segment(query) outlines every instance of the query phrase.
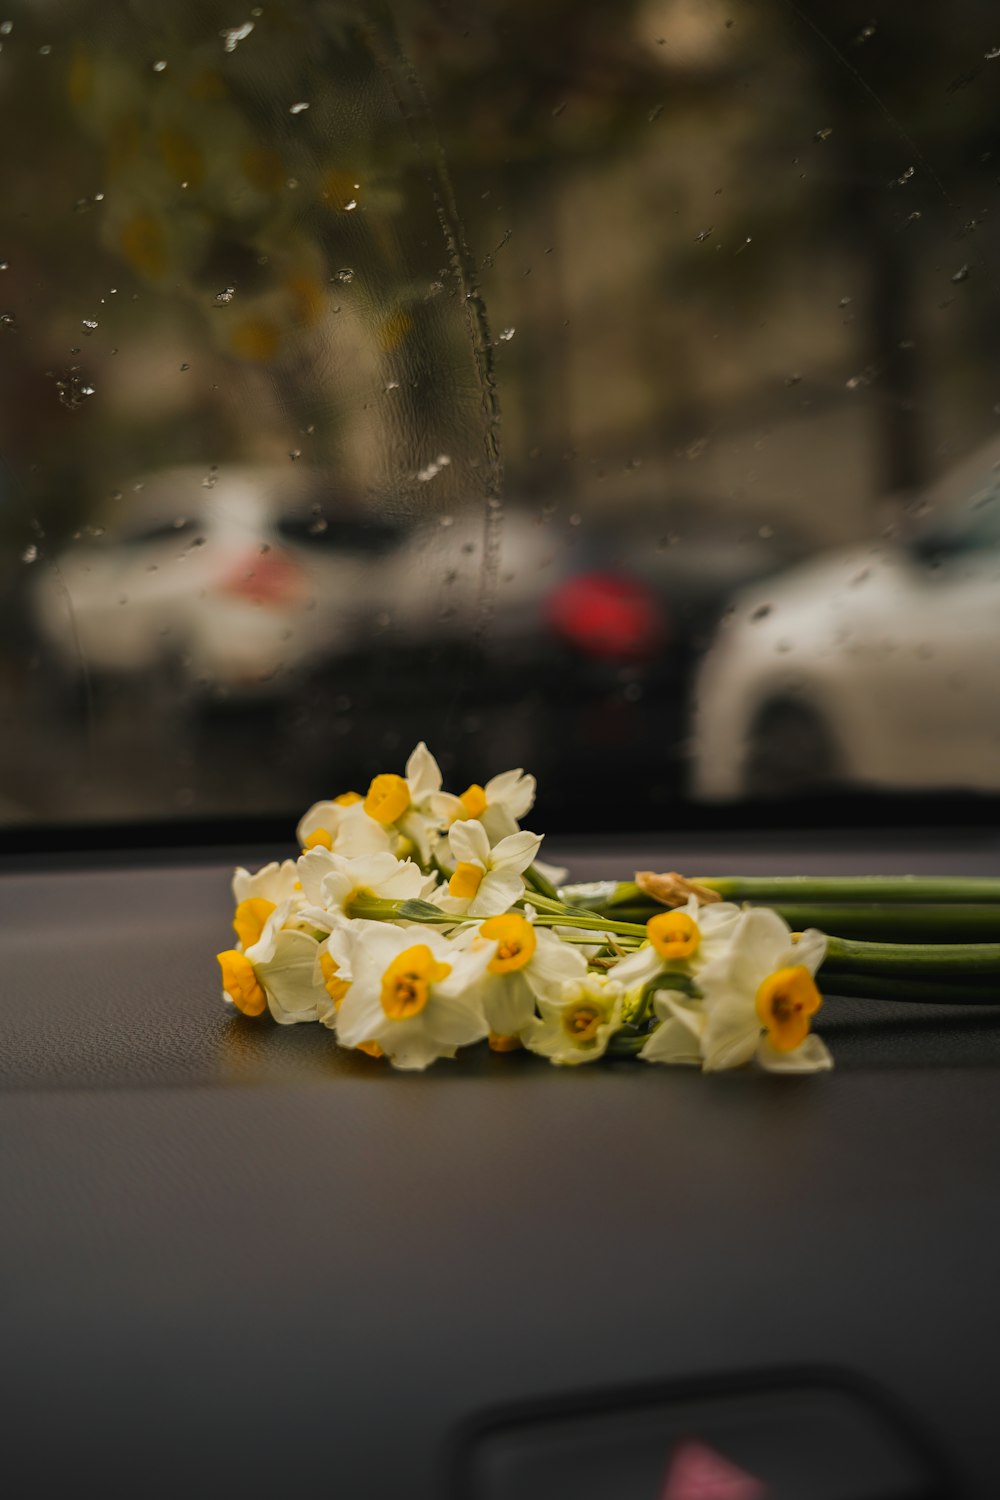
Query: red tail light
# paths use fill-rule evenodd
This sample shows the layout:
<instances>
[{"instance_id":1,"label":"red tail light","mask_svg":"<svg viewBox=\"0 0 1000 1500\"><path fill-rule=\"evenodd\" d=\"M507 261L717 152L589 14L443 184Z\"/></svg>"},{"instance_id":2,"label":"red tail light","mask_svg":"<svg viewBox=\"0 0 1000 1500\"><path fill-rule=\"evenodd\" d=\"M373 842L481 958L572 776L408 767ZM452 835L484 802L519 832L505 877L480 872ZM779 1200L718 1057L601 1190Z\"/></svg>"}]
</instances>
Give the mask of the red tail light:
<instances>
[{"instance_id":1,"label":"red tail light","mask_svg":"<svg viewBox=\"0 0 1000 1500\"><path fill-rule=\"evenodd\" d=\"M664 613L656 598L643 583L627 577L599 571L581 575L559 586L548 599L545 611L547 622L555 634L591 656L603 659L634 660L647 659L663 646L667 635Z\"/></svg>"},{"instance_id":2,"label":"red tail light","mask_svg":"<svg viewBox=\"0 0 1000 1500\"><path fill-rule=\"evenodd\" d=\"M257 604L279 607L297 605L303 598L306 582L303 572L296 562L283 553L270 551L265 553L257 551L244 556L224 575L219 584L219 592L229 597L237 597Z\"/></svg>"}]
</instances>

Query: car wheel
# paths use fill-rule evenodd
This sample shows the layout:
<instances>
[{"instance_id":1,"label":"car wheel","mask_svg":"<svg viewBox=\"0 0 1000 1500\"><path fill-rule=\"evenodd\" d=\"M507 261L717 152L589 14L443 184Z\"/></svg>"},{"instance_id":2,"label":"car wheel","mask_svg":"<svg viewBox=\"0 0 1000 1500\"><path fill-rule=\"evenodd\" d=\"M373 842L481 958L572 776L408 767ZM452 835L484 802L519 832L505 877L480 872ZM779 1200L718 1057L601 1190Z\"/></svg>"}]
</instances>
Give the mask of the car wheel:
<instances>
[{"instance_id":1,"label":"car wheel","mask_svg":"<svg viewBox=\"0 0 1000 1500\"><path fill-rule=\"evenodd\" d=\"M744 784L748 796L760 798L776 798L830 790L842 781L842 764L840 752L831 728L821 714L811 706L786 700L768 704L760 711L750 731L744 765Z\"/></svg>"}]
</instances>

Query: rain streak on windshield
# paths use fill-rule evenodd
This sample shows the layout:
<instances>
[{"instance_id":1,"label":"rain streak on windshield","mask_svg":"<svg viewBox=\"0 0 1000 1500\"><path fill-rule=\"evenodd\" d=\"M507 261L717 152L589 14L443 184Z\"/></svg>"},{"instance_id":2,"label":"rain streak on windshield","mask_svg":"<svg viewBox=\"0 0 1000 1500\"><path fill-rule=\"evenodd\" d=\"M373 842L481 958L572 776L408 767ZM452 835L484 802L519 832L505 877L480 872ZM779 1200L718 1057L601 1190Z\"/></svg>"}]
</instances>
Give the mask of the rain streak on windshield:
<instances>
[{"instance_id":1,"label":"rain streak on windshield","mask_svg":"<svg viewBox=\"0 0 1000 1500\"><path fill-rule=\"evenodd\" d=\"M9 152L0 258L0 435L0 825L40 825L289 814L430 742L450 781L479 781L517 764L540 776L540 823L552 828L665 828L701 809L840 795L1000 791L1000 694L986 690L1000 634L1000 277L1000 28L991 0L869 9L853 0L582 0L367 4L304 0L252 6L16 2L0 17L0 100Z\"/></svg>"}]
</instances>

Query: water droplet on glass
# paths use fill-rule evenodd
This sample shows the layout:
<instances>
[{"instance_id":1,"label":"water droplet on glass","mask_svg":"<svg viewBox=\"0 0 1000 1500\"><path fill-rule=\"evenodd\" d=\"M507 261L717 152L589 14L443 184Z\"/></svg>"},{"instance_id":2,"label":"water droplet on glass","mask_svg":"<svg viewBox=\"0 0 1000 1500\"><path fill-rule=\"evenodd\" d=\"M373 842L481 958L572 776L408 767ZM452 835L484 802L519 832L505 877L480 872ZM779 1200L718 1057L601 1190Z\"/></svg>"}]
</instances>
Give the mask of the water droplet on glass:
<instances>
[{"instance_id":1,"label":"water droplet on glass","mask_svg":"<svg viewBox=\"0 0 1000 1500\"><path fill-rule=\"evenodd\" d=\"M98 328L99 324L97 319L91 319L85 318L81 320L86 334L89 334Z\"/></svg>"},{"instance_id":2,"label":"water droplet on glass","mask_svg":"<svg viewBox=\"0 0 1000 1500\"><path fill-rule=\"evenodd\" d=\"M895 181L895 185L902 186L911 180L915 174L915 167L911 165L903 171L903 172Z\"/></svg>"},{"instance_id":3,"label":"water droplet on glass","mask_svg":"<svg viewBox=\"0 0 1000 1500\"><path fill-rule=\"evenodd\" d=\"M444 515L439 518L439 525L444 528L451 527L454 523L454 517L450 515Z\"/></svg>"},{"instance_id":4,"label":"water droplet on glass","mask_svg":"<svg viewBox=\"0 0 1000 1500\"><path fill-rule=\"evenodd\" d=\"M46 44L39 47L39 55L44 56L50 55L52 51L52 44Z\"/></svg>"},{"instance_id":5,"label":"water droplet on glass","mask_svg":"<svg viewBox=\"0 0 1000 1500\"><path fill-rule=\"evenodd\" d=\"M307 527L308 534L312 536L317 536L323 534L328 528L328 522L323 516L317 516Z\"/></svg>"},{"instance_id":6,"label":"water droplet on glass","mask_svg":"<svg viewBox=\"0 0 1000 1500\"><path fill-rule=\"evenodd\" d=\"M254 21L248 21L239 26L223 30L220 35L224 42L224 50L229 53L235 52L237 45L254 31Z\"/></svg>"},{"instance_id":7,"label":"water droplet on glass","mask_svg":"<svg viewBox=\"0 0 1000 1500\"><path fill-rule=\"evenodd\" d=\"M516 329L513 326L503 329L499 335L499 340L505 342L509 342L513 337L515 333Z\"/></svg>"},{"instance_id":8,"label":"water droplet on glass","mask_svg":"<svg viewBox=\"0 0 1000 1500\"><path fill-rule=\"evenodd\" d=\"M188 524L186 516L181 515L175 518L173 522L174 529L180 530Z\"/></svg>"},{"instance_id":9,"label":"water droplet on glass","mask_svg":"<svg viewBox=\"0 0 1000 1500\"><path fill-rule=\"evenodd\" d=\"M344 205L345 211L353 211L357 206L357 200L352 198Z\"/></svg>"},{"instance_id":10,"label":"water droplet on glass","mask_svg":"<svg viewBox=\"0 0 1000 1500\"><path fill-rule=\"evenodd\" d=\"M419 482L426 483L433 479L440 471L451 463L450 456L442 453L434 460L429 463L423 468L417 471L416 477Z\"/></svg>"},{"instance_id":11,"label":"water droplet on glass","mask_svg":"<svg viewBox=\"0 0 1000 1500\"><path fill-rule=\"evenodd\" d=\"M0 260L0 271L4 271L9 269L9 262L5 260Z\"/></svg>"},{"instance_id":12,"label":"water droplet on glass","mask_svg":"<svg viewBox=\"0 0 1000 1500\"><path fill-rule=\"evenodd\" d=\"M0 24L0 35L8 35L12 32L13 26L13 22L7 20Z\"/></svg>"},{"instance_id":13,"label":"water droplet on glass","mask_svg":"<svg viewBox=\"0 0 1000 1500\"><path fill-rule=\"evenodd\" d=\"M857 44L862 44L876 34L877 27L875 22L871 22L862 27L855 39Z\"/></svg>"},{"instance_id":14,"label":"water droplet on glass","mask_svg":"<svg viewBox=\"0 0 1000 1500\"><path fill-rule=\"evenodd\" d=\"M772 605L768 603L759 606L753 610L750 616L751 622L757 622L766 618L772 613Z\"/></svg>"},{"instance_id":15,"label":"water droplet on glass","mask_svg":"<svg viewBox=\"0 0 1000 1500\"><path fill-rule=\"evenodd\" d=\"M215 305L225 305L231 302L235 294L236 287L228 286L216 293L214 299Z\"/></svg>"},{"instance_id":16,"label":"water droplet on glass","mask_svg":"<svg viewBox=\"0 0 1000 1500\"><path fill-rule=\"evenodd\" d=\"M97 205L104 201L104 192L86 195L79 198L74 202L73 207L74 212L79 213L83 213L91 211Z\"/></svg>"},{"instance_id":17,"label":"water droplet on glass","mask_svg":"<svg viewBox=\"0 0 1000 1500\"><path fill-rule=\"evenodd\" d=\"M986 60L995 60L1000 58L1000 46L989 49L984 55Z\"/></svg>"},{"instance_id":18,"label":"water droplet on glass","mask_svg":"<svg viewBox=\"0 0 1000 1500\"><path fill-rule=\"evenodd\" d=\"M665 106L661 103L656 105L648 112L647 119L648 123L655 123L663 113Z\"/></svg>"},{"instance_id":19,"label":"water droplet on glass","mask_svg":"<svg viewBox=\"0 0 1000 1500\"><path fill-rule=\"evenodd\" d=\"M355 277L355 272L353 268L349 267L343 267L336 272L330 281L345 285L350 285L353 281Z\"/></svg>"},{"instance_id":20,"label":"water droplet on glass","mask_svg":"<svg viewBox=\"0 0 1000 1500\"><path fill-rule=\"evenodd\" d=\"M387 382L384 388L387 393L391 391L399 389L400 385L400 381L392 380Z\"/></svg>"},{"instance_id":21,"label":"water droplet on glass","mask_svg":"<svg viewBox=\"0 0 1000 1500\"><path fill-rule=\"evenodd\" d=\"M289 459L294 462L301 457L301 449L294 449L289 451Z\"/></svg>"},{"instance_id":22,"label":"water droplet on glass","mask_svg":"<svg viewBox=\"0 0 1000 1500\"><path fill-rule=\"evenodd\" d=\"M190 364L185 362L179 366L180 372L185 372L190 370Z\"/></svg>"},{"instance_id":23,"label":"water droplet on glass","mask_svg":"<svg viewBox=\"0 0 1000 1500\"><path fill-rule=\"evenodd\" d=\"M707 240L713 232L714 226L708 226L708 227L698 232L695 237L696 242L701 243Z\"/></svg>"},{"instance_id":24,"label":"water droplet on glass","mask_svg":"<svg viewBox=\"0 0 1000 1500\"><path fill-rule=\"evenodd\" d=\"M0 325L7 327L13 327L16 322L16 315L10 310L0 312Z\"/></svg>"},{"instance_id":25,"label":"water droplet on glass","mask_svg":"<svg viewBox=\"0 0 1000 1500\"><path fill-rule=\"evenodd\" d=\"M29 564L33 563L38 559L39 551L36 544L30 544L23 549L21 555L21 559L24 563Z\"/></svg>"},{"instance_id":26,"label":"water droplet on glass","mask_svg":"<svg viewBox=\"0 0 1000 1500\"><path fill-rule=\"evenodd\" d=\"M166 70L168 65L165 60L159 60L153 63L153 71L157 73L162 73Z\"/></svg>"},{"instance_id":27,"label":"water droplet on glass","mask_svg":"<svg viewBox=\"0 0 1000 1500\"><path fill-rule=\"evenodd\" d=\"M308 110L310 106L308 102L304 101L299 101L289 107L289 113L293 115L298 115Z\"/></svg>"},{"instance_id":28,"label":"water droplet on glass","mask_svg":"<svg viewBox=\"0 0 1000 1500\"><path fill-rule=\"evenodd\" d=\"M950 278L953 283L957 284L962 282L968 278L970 271L970 266L964 263Z\"/></svg>"},{"instance_id":29,"label":"water droplet on glass","mask_svg":"<svg viewBox=\"0 0 1000 1500\"><path fill-rule=\"evenodd\" d=\"M833 126L826 126L817 130L814 136L814 140L818 142L823 142L830 138L833 132Z\"/></svg>"}]
</instances>

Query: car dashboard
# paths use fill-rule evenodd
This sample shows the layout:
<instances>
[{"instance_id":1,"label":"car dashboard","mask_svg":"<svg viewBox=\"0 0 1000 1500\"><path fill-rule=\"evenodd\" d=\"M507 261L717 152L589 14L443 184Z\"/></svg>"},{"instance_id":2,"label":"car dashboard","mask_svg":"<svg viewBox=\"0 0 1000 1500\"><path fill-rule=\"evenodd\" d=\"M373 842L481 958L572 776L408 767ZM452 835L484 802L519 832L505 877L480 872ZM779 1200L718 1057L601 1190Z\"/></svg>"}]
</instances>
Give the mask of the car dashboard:
<instances>
[{"instance_id":1,"label":"car dashboard","mask_svg":"<svg viewBox=\"0 0 1000 1500\"><path fill-rule=\"evenodd\" d=\"M818 1022L838 1064L831 1076L794 1078L647 1068L627 1060L575 1071L485 1052L409 1077L337 1048L323 1029L248 1021L220 1004L212 963L229 925L228 862L212 854L10 862L0 878L2 922L3 1395L6 1467L24 1494L52 1496L84 1481L102 1493L390 1497L483 1500L633 1500L892 1500L997 1494L996 1390L1000 1013L829 998ZM997 872L1000 850L994 837L882 841L828 837L791 846L687 837L669 850L596 842L562 847L576 878L624 874L659 857L688 870L884 870Z\"/></svg>"}]
</instances>

